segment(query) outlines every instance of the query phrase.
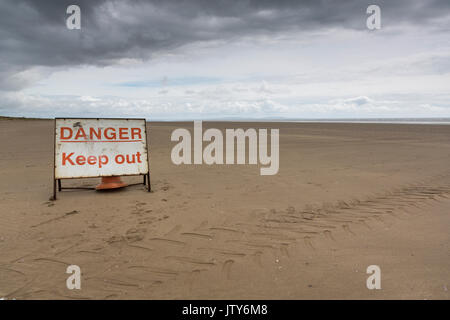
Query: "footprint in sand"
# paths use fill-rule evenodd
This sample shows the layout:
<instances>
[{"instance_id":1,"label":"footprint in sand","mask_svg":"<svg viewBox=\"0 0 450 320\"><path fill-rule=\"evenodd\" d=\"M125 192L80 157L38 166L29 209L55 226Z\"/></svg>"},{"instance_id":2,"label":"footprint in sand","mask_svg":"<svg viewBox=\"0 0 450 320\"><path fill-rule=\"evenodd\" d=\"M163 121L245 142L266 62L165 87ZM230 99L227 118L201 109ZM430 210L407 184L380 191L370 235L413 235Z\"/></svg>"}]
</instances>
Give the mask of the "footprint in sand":
<instances>
[{"instance_id":1,"label":"footprint in sand","mask_svg":"<svg viewBox=\"0 0 450 320\"><path fill-rule=\"evenodd\" d=\"M345 231L350 234L353 235L355 235L355 233L351 230L349 225L342 225L342 226L344 230Z\"/></svg>"},{"instance_id":2,"label":"footprint in sand","mask_svg":"<svg viewBox=\"0 0 450 320\"><path fill-rule=\"evenodd\" d=\"M305 245L310 248L314 250L315 250L315 249L312 242L312 238L308 236L305 236L304 239Z\"/></svg>"},{"instance_id":3,"label":"footprint in sand","mask_svg":"<svg viewBox=\"0 0 450 320\"><path fill-rule=\"evenodd\" d=\"M48 201L43 204L46 205L49 207L51 207L55 205L55 203L51 201Z\"/></svg>"},{"instance_id":4,"label":"footprint in sand","mask_svg":"<svg viewBox=\"0 0 450 320\"><path fill-rule=\"evenodd\" d=\"M253 259L256 264L260 267L262 267L262 260L261 255L262 257L262 252L260 251L256 251L253 255Z\"/></svg>"},{"instance_id":5,"label":"footprint in sand","mask_svg":"<svg viewBox=\"0 0 450 320\"><path fill-rule=\"evenodd\" d=\"M224 262L222 268L222 272L226 273L225 274L227 279L230 279L231 269L232 265L234 264L234 260L230 259Z\"/></svg>"},{"instance_id":6,"label":"footprint in sand","mask_svg":"<svg viewBox=\"0 0 450 320\"><path fill-rule=\"evenodd\" d=\"M281 243L280 249L281 253L287 257L291 256L290 255L288 249L288 244L283 243L282 245Z\"/></svg>"},{"instance_id":7,"label":"footprint in sand","mask_svg":"<svg viewBox=\"0 0 450 320\"><path fill-rule=\"evenodd\" d=\"M177 225L170 230L170 231L165 234L165 236L173 236L173 235L178 233L181 229L181 225Z\"/></svg>"},{"instance_id":8,"label":"footprint in sand","mask_svg":"<svg viewBox=\"0 0 450 320\"><path fill-rule=\"evenodd\" d=\"M336 241L332 234L333 233L329 230L326 230L323 232L326 237L331 240Z\"/></svg>"},{"instance_id":9,"label":"footprint in sand","mask_svg":"<svg viewBox=\"0 0 450 320\"><path fill-rule=\"evenodd\" d=\"M193 229L193 230L198 231L196 230L200 230L204 228L208 225L208 221L206 220L205 220L201 222L200 225Z\"/></svg>"},{"instance_id":10,"label":"footprint in sand","mask_svg":"<svg viewBox=\"0 0 450 320\"><path fill-rule=\"evenodd\" d=\"M147 231L147 229L143 228L130 228L126 233L125 239L126 238L128 242L134 242L139 241L144 239L145 234Z\"/></svg>"}]
</instances>

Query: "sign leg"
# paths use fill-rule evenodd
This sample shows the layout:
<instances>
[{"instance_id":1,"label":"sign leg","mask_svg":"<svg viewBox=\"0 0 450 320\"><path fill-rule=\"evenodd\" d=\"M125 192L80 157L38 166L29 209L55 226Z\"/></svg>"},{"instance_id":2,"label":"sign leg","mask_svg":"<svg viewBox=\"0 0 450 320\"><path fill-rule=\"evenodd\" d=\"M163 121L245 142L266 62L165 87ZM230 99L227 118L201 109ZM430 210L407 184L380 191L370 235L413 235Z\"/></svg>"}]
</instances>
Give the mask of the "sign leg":
<instances>
[{"instance_id":1,"label":"sign leg","mask_svg":"<svg viewBox=\"0 0 450 320\"><path fill-rule=\"evenodd\" d=\"M151 192L151 188L150 177L150 173L148 173L148 192Z\"/></svg>"},{"instance_id":2,"label":"sign leg","mask_svg":"<svg viewBox=\"0 0 450 320\"><path fill-rule=\"evenodd\" d=\"M56 185L56 179L54 179L53 182L53 200L57 200L57 197L56 192L57 194Z\"/></svg>"}]
</instances>

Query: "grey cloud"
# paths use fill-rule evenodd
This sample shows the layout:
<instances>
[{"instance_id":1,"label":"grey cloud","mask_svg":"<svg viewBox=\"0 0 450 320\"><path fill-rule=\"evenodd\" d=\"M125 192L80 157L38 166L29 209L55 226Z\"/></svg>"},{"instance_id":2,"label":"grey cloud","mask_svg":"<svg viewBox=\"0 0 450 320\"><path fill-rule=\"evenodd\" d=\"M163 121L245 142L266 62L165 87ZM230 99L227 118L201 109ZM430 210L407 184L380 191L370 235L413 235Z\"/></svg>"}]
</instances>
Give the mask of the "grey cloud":
<instances>
[{"instance_id":1,"label":"grey cloud","mask_svg":"<svg viewBox=\"0 0 450 320\"><path fill-rule=\"evenodd\" d=\"M308 31L335 27L365 30L366 8L375 1L347 0L341 1L326 0L290 1L249 0L235 1L218 0L178 1L159 0L149 1L138 0L130 1L102 0L98 1L80 0L63 0L59 1L41 0L2 0L0 6L0 75L3 80L0 84L0 90L16 90L29 84L26 78L12 83L9 78L33 66L47 66L51 67L85 65L94 65L103 66L113 64L123 58L148 59L154 54L168 52L181 46L199 41L226 40L238 37L263 34L268 35L289 30ZM382 8L383 24L420 23L424 26L438 18L447 16L450 11L450 2L445 0L425 1L386 1L376 1ZM69 4L76 4L81 7L82 17L82 30L66 30L65 22L67 17L66 9ZM445 24L439 26L449 28Z\"/></svg>"}]
</instances>

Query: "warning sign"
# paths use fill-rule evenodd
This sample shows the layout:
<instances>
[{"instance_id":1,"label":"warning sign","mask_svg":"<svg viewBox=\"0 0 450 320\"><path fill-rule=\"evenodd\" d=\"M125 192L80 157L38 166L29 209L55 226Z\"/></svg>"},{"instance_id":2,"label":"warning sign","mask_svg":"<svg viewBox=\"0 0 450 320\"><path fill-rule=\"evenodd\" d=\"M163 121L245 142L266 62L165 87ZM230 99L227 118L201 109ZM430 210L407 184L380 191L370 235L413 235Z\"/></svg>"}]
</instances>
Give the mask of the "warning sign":
<instances>
[{"instance_id":1,"label":"warning sign","mask_svg":"<svg viewBox=\"0 0 450 320\"><path fill-rule=\"evenodd\" d=\"M146 126L145 119L94 119L56 118L55 123L55 179L98 177L133 175L145 175L149 174Z\"/></svg>"}]
</instances>

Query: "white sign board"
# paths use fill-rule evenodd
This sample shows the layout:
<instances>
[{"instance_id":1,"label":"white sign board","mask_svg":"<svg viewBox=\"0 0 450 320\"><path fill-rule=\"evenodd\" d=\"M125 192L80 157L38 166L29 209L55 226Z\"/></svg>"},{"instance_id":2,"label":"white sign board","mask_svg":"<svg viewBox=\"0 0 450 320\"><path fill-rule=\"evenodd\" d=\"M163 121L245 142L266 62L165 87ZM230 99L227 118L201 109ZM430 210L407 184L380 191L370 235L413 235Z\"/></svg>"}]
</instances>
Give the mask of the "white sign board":
<instances>
[{"instance_id":1,"label":"white sign board","mask_svg":"<svg viewBox=\"0 0 450 320\"><path fill-rule=\"evenodd\" d=\"M149 173L146 127L145 119L94 119L56 118L55 123L55 179L133 175L144 175Z\"/></svg>"}]
</instances>

